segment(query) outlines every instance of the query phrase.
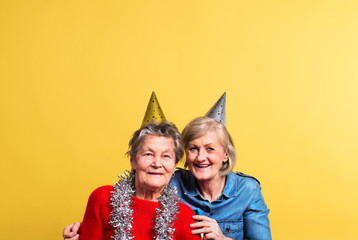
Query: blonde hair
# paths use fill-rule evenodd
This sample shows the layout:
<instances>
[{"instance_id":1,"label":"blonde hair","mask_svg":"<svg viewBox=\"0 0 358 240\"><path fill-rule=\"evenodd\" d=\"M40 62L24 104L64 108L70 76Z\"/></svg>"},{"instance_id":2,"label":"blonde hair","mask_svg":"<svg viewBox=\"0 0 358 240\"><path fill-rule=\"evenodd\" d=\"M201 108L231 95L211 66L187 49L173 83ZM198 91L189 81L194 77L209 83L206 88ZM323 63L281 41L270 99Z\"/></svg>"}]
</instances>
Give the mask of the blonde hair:
<instances>
[{"instance_id":1,"label":"blonde hair","mask_svg":"<svg viewBox=\"0 0 358 240\"><path fill-rule=\"evenodd\" d=\"M229 133L224 125L211 118L207 117L198 117L189 122L184 129L182 133L183 140L184 144L184 149L187 150L189 143L193 140L202 136L210 131L217 133L220 142L224 148L226 153L228 157L228 161L224 162L220 170L221 175L225 176L229 174L235 166L236 162L236 158L237 154L231 137ZM185 167L187 167L187 159L185 159Z\"/></svg>"}]
</instances>

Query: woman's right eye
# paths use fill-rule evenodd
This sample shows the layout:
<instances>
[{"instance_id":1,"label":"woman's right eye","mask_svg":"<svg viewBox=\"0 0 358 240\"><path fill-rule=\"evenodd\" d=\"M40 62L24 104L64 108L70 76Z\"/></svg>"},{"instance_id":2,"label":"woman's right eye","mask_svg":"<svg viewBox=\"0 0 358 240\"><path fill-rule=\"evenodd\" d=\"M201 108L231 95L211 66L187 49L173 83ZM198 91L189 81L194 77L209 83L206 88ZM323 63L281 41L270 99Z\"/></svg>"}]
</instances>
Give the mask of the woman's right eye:
<instances>
[{"instance_id":1,"label":"woman's right eye","mask_svg":"<svg viewBox=\"0 0 358 240\"><path fill-rule=\"evenodd\" d=\"M198 149L195 147L191 147L190 146L189 151L196 151Z\"/></svg>"}]
</instances>

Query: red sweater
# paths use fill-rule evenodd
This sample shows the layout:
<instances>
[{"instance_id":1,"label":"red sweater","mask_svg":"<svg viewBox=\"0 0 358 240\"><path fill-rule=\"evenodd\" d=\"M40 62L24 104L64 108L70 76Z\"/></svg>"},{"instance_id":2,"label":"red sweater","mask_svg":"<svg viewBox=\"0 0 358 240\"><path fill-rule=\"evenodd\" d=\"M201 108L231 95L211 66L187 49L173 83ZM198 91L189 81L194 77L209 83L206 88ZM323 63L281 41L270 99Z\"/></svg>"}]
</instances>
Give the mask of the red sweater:
<instances>
[{"instance_id":1,"label":"red sweater","mask_svg":"<svg viewBox=\"0 0 358 240\"><path fill-rule=\"evenodd\" d=\"M86 210L80 231L80 240L111 240L111 236L114 236L114 228L109 224L111 209L110 202L111 192L114 188L108 185L100 187L93 191L89 198ZM153 240L155 235L154 226L154 220L156 216L155 210L159 207L158 202L153 202L140 199L133 197L133 203L132 208L134 209L133 216L132 231L135 239L146 240L144 239ZM176 240L183 239L200 239L199 235L195 235L191 234L191 229L189 225L196 221L191 218L194 214L190 207L182 203L179 203L180 210L174 223L175 232L174 236Z\"/></svg>"}]
</instances>

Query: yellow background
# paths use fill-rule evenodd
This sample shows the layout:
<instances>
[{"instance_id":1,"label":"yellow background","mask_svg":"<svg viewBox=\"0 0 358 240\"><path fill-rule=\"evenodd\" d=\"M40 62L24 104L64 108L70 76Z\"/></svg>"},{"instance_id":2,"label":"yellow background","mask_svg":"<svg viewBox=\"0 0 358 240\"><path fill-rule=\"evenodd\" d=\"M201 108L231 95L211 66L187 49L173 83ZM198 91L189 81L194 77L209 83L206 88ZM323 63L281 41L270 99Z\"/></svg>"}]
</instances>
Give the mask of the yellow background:
<instances>
[{"instance_id":1,"label":"yellow background","mask_svg":"<svg viewBox=\"0 0 358 240\"><path fill-rule=\"evenodd\" d=\"M358 1L301 0L297 1L167 1L155 0L131 1L3 0L0 4L0 154L1 162L0 239L61 239L62 227L82 219L89 193L97 186L114 183L122 172L129 167L128 159L124 156L130 136L140 125L151 93L154 89L168 120L174 121L181 131L190 119L206 113L223 92L227 91L227 126L235 141L239 155L236 170L255 176L261 181L264 196L269 208L273 238L277 240L330 239L358 239L357 209L358 127Z\"/></svg>"}]
</instances>

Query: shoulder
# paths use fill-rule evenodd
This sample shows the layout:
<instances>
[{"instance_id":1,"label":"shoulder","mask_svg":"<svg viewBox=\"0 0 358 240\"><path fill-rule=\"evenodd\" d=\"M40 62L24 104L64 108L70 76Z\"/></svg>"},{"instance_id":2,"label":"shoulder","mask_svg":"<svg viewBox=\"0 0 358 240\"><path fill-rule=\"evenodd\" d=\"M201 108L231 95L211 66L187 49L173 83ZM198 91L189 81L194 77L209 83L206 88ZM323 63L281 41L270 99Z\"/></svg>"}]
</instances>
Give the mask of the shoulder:
<instances>
[{"instance_id":1,"label":"shoulder","mask_svg":"<svg viewBox=\"0 0 358 240\"><path fill-rule=\"evenodd\" d=\"M179 202L179 205L180 213L184 213L186 215L194 215L194 211L186 204Z\"/></svg>"},{"instance_id":2,"label":"shoulder","mask_svg":"<svg viewBox=\"0 0 358 240\"><path fill-rule=\"evenodd\" d=\"M182 168L176 168L175 174L174 177L179 176L181 177L186 176L190 174L190 171Z\"/></svg>"},{"instance_id":3,"label":"shoulder","mask_svg":"<svg viewBox=\"0 0 358 240\"><path fill-rule=\"evenodd\" d=\"M200 239L199 235L193 235L191 232L192 230L189 225L196 222L192 217L194 214L193 210L187 205L182 203L179 203L179 207L180 209L178 214L177 215L177 220L176 218L174 227L177 235L175 239L196 239L200 240Z\"/></svg>"},{"instance_id":4,"label":"shoulder","mask_svg":"<svg viewBox=\"0 0 358 240\"><path fill-rule=\"evenodd\" d=\"M245 194L248 194L253 192L261 188L260 183L255 177L239 172L232 172L228 175L227 180L227 194L230 195L236 195L239 193L243 194L241 193L245 192Z\"/></svg>"},{"instance_id":5,"label":"shoulder","mask_svg":"<svg viewBox=\"0 0 358 240\"><path fill-rule=\"evenodd\" d=\"M113 190L113 186L111 185L106 185L97 188L92 192L89 198L90 200L99 201L103 200L108 201L111 195Z\"/></svg>"},{"instance_id":6,"label":"shoulder","mask_svg":"<svg viewBox=\"0 0 358 240\"><path fill-rule=\"evenodd\" d=\"M177 168L177 169L171 180L171 184L177 188L178 190L178 194L180 195L183 191L186 192L190 189L193 188L195 188L195 184L192 184L196 181L194 177L190 172L190 171L180 168Z\"/></svg>"},{"instance_id":7,"label":"shoulder","mask_svg":"<svg viewBox=\"0 0 358 240\"><path fill-rule=\"evenodd\" d=\"M192 181L193 175L191 174L189 170L186 170L181 168L177 168L172 178L173 181L179 182L183 182Z\"/></svg>"},{"instance_id":8,"label":"shoulder","mask_svg":"<svg viewBox=\"0 0 358 240\"><path fill-rule=\"evenodd\" d=\"M240 181L244 181L244 182L249 184L260 185L260 183L258 179L252 176L239 172L235 172L235 173L237 177L238 178L242 180Z\"/></svg>"},{"instance_id":9,"label":"shoulder","mask_svg":"<svg viewBox=\"0 0 358 240\"><path fill-rule=\"evenodd\" d=\"M192 223L196 221L191 217L196 214L194 212L188 205L179 202L179 211L177 215L177 218L181 224L190 225L188 224Z\"/></svg>"}]
</instances>

